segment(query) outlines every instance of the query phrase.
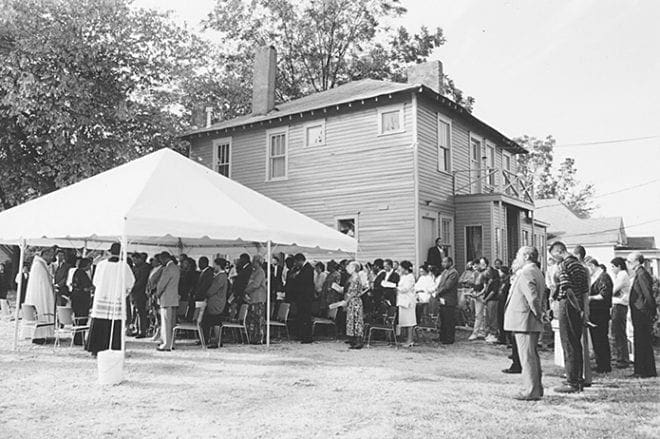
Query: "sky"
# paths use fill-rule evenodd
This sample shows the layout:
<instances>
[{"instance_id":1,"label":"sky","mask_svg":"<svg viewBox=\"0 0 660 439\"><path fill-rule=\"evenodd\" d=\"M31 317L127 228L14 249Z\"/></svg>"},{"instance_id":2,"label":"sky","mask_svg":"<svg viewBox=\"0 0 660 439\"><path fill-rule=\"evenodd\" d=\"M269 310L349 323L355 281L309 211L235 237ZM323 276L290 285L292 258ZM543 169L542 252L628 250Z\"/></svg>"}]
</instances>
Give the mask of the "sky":
<instances>
[{"instance_id":1,"label":"sky","mask_svg":"<svg viewBox=\"0 0 660 439\"><path fill-rule=\"evenodd\" d=\"M628 236L654 236L660 246L660 24L660 2L653 0L563 0L526 1L484 0L402 0L409 13L395 22L413 31L422 26L443 28L447 41L432 57L442 61L444 70L466 94L475 97L474 115L510 137L528 135L542 138L550 134L558 141L554 159L557 163L567 156L575 158L580 182L595 184L597 209L593 216L623 216ZM195 29L214 5L214 0L137 0L135 5L163 10L172 10L175 18Z\"/></svg>"}]
</instances>

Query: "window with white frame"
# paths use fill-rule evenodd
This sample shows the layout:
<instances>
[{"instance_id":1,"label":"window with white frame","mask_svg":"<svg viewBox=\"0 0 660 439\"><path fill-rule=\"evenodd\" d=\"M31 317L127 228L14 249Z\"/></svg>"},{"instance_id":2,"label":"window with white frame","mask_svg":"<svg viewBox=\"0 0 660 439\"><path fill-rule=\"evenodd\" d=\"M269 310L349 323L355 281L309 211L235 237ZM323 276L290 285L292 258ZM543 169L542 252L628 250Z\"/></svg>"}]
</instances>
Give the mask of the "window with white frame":
<instances>
[{"instance_id":1,"label":"window with white frame","mask_svg":"<svg viewBox=\"0 0 660 439\"><path fill-rule=\"evenodd\" d=\"M356 217L342 217L336 219L337 229L340 232L349 236L357 239L358 234L357 223Z\"/></svg>"},{"instance_id":2,"label":"window with white frame","mask_svg":"<svg viewBox=\"0 0 660 439\"><path fill-rule=\"evenodd\" d=\"M383 135L404 132L403 105L398 106L381 108L378 111L378 116L379 134Z\"/></svg>"},{"instance_id":3,"label":"window with white frame","mask_svg":"<svg viewBox=\"0 0 660 439\"><path fill-rule=\"evenodd\" d=\"M503 160L503 169L510 172L511 170L511 157L509 154L505 153L504 152L502 156Z\"/></svg>"},{"instance_id":4,"label":"window with white frame","mask_svg":"<svg viewBox=\"0 0 660 439\"><path fill-rule=\"evenodd\" d=\"M442 242L443 246L447 247L448 253L453 259L454 255L454 221L452 216L439 215L439 232L438 236L442 237Z\"/></svg>"},{"instance_id":5,"label":"window with white frame","mask_svg":"<svg viewBox=\"0 0 660 439\"><path fill-rule=\"evenodd\" d=\"M438 171L451 172L451 125L450 121L445 119L438 115Z\"/></svg>"},{"instance_id":6,"label":"window with white frame","mask_svg":"<svg viewBox=\"0 0 660 439\"><path fill-rule=\"evenodd\" d=\"M231 148L232 138L227 138L215 139L213 142L213 150L214 170L222 175L229 178L231 170Z\"/></svg>"},{"instance_id":7,"label":"window with white frame","mask_svg":"<svg viewBox=\"0 0 660 439\"><path fill-rule=\"evenodd\" d=\"M267 180L287 179L287 168L288 130L284 129L267 131Z\"/></svg>"},{"instance_id":8,"label":"window with white frame","mask_svg":"<svg viewBox=\"0 0 660 439\"><path fill-rule=\"evenodd\" d=\"M529 238L529 233L527 230L523 230L523 235L522 239L523 243L524 246L528 246L530 245Z\"/></svg>"},{"instance_id":9,"label":"window with white frame","mask_svg":"<svg viewBox=\"0 0 660 439\"><path fill-rule=\"evenodd\" d=\"M305 125L305 129L304 136L305 146L316 146L325 145L325 120L310 123Z\"/></svg>"}]
</instances>

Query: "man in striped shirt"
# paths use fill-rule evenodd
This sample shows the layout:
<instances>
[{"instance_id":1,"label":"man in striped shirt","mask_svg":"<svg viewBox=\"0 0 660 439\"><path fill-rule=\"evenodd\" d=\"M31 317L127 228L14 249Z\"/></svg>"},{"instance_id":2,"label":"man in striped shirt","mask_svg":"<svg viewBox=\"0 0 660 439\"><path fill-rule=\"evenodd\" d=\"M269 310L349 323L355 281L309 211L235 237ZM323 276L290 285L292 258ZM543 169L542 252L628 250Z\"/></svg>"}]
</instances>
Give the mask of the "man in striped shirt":
<instances>
[{"instance_id":1,"label":"man in striped shirt","mask_svg":"<svg viewBox=\"0 0 660 439\"><path fill-rule=\"evenodd\" d=\"M583 331L584 298L589 292L589 277L585 268L574 255L568 253L566 246L561 242L554 242L550 248L550 254L558 264L558 271L559 283L554 299L559 302L559 315L558 315L560 335L564 356L567 384L554 390L560 393L574 393L582 390L584 382L583 375L583 356L581 339Z\"/></svg>"}]
</instances>

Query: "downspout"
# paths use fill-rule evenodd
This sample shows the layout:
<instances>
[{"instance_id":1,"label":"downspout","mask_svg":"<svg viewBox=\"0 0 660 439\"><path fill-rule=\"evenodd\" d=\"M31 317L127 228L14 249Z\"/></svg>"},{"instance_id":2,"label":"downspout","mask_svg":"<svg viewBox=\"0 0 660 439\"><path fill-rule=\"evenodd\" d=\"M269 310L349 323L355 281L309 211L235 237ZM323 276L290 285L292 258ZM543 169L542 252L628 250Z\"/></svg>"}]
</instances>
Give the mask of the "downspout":
<instances>
[{"instance_id":1,"label":"downspout","mask_svg":"<svg viewBox=\"0 0 660 439\"><path fill-rule=\"evenodd\" d=\"M414 200L414 224L415 246L415 253L414 257L415 263L415 267L419 267L421 262L419 259L420 235L420 219L419 196L419 180L418 157L418 138L417 115L417 108L418 104L417 97L417 92L413 90L412 97L412 140L413 160Z\"/></svg>"}]
</instances>

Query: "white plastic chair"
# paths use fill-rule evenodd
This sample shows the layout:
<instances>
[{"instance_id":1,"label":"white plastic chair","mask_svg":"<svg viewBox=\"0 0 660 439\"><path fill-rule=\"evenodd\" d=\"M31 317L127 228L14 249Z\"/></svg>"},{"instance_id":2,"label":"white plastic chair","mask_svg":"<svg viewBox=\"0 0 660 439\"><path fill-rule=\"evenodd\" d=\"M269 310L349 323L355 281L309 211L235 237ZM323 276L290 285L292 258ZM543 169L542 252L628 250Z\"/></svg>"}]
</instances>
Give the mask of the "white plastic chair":
<instances>
[{"instance_id":1,"label":"white plastic chair","mask_svg":"<svg viewBox=\"0 0 660 439\"><path fill-rule=\"evenodd\" d=\"M60 346L60 341L61 335L66 334L70 335L71 339L70 347L73 346L75 335L78 333L82 333L84 338L90 327L89 325L78 325L72 307L57 306L57 323L55 326L55 346Z\"/></svg>"}]
</instances>

